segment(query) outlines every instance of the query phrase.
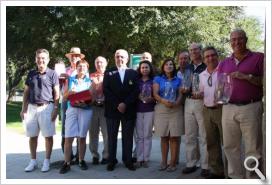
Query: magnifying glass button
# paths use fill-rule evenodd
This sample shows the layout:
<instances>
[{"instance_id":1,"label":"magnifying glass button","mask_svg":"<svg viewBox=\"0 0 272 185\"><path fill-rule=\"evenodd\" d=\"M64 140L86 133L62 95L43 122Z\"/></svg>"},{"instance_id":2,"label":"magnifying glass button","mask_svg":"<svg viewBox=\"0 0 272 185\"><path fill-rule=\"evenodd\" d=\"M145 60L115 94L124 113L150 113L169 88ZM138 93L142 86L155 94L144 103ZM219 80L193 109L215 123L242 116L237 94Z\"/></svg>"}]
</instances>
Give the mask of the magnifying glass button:
<instances>
[{"instance_id":1,"label":"magnifying glass button","mask_svg":"<svg viewBox=\"0 0 272 185\"><path fill-rule=\"evenodd\" d=\"M262 173L257 167L255 170L255 171L260 178L260 179L264 181L265 179L265 177Z\"/></svg>"},{"instance_id":2,"label":"magnifying glass button","mask_svg":"<svg viewBox=\"0 0 272 185\"><path fill-rule=\"evenodd\" d=\"M249 171L255 171L255 172L259 177L260 179L264 181L265 179L265 177L259 169L258 170L259 163L257 158L253 156L249 156L245 159L244 163L244 167ZM256 165L253 167L248 167L250 166L246 163L250 160L251 160L255 161Z\"/></svg>"}]
</instances>

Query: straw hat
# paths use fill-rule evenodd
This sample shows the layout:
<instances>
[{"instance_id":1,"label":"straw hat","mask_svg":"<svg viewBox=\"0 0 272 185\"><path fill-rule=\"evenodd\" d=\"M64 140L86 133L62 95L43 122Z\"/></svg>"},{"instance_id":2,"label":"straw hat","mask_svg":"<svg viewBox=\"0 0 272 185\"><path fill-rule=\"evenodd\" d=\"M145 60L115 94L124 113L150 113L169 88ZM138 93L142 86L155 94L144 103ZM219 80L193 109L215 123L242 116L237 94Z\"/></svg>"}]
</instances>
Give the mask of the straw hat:
<instances>
[{"instance_id":1,"label":"straw hat","mask_svg":"<svg viewBox=\"0 0 272 185\"><path fill-rule=\"evenodd\" d=\"M86 56L85 55L81 53L81 51L79 47L73 47L71 48L69 53L65 54L66 57L69 58L72 56L70 55L80 55L81 60L82 59Z\"/></svg>"}]
</instances>

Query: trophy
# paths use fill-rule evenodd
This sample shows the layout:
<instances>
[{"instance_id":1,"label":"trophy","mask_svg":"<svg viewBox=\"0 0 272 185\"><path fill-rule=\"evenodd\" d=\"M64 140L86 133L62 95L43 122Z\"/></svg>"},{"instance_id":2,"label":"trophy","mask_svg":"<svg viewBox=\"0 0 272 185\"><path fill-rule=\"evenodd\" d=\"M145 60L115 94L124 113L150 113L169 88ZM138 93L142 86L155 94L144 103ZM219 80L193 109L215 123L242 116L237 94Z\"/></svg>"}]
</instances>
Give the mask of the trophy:
<instances>
[{"instance_id":1,"label":"trophy","mask_svg":"<svg viewBox=\"0 0 272 185\"><path fill-rule=\"evenodd\" d=\"M196 95L198 95L200 93L199 84L199 74L198 73L194 73L192 76L192 93Z\"/></svg>"},{"instance_id":2,"label":"trophy","mask_svg":"<svg viewBox=\"0 0 272 185\"><path fill-rule=\"evenodd\" d=\"M65 66L64 63L56 63L54 69L56 72L58 76L60 84L63 84L64 83L66 78L61 76L61 74L65 74L66 72Z\"/></svg>"},{"instance_id":3,"label":"trophy","mask_svg":"<svg viewBox=\"0 0 272 185\"><path fill-rule=\"evenodd\" d=\"M140 95L140 98L143 103L147 103L147 99L151 97L152 89L151 90L151 85L149 84L143 84Z\"/></svg>"},{"instance_id":4,"label":"trophy","mask_svg":"<svg viewBox=\"0 0 272 185\"><path fill-rule=\"evenodd\" d=\"M215 95L215 100L217 104L227 104L230 98L232 91L232 83L230 75L229 75L225 73L218 73L216 86Z\"/></svg>"},{"instance_id":5,"label":"trophy","mask_svg":"<svg viewBox=\"0 0 272 185\"><path fill-rule=\"evenodd\" d=\"M95 100L98 106L99 105L103 105L104 101L104 96L103 92L102 83L98 83L100 84L97 84L95 88L96 94L96 100Z\"/></svg>"},{"instance_id":6,"label":"trophy","mask_svg":"<svg viewBox=\"0 0 272 185\"><path fill-rule=\"evenodd\" d=\"M164 97L166 99L170 101L171 102L175 102L176 98L176 92L171 83L172 82L165 82Z\"/></svg>"},{"instance_id":7,"label":"trophy","mask_svg":"<svg viewBox=\"0 0 272 185\"><path fill-rule=\"evenodd\" d=\"M185 72L181 74L182 82L182 86L181 88L185 90L189 90L191 86L191 72L189 70L185 70Z\"/></svg>"}]
</instances>

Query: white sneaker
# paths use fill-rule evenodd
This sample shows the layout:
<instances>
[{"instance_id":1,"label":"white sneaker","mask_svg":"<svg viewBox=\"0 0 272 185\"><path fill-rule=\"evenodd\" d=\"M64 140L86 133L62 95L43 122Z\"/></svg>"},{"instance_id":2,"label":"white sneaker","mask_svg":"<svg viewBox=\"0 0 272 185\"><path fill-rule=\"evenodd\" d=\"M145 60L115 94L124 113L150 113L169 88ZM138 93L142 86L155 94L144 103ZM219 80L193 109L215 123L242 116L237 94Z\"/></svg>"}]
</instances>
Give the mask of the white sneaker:
<instances>
[{"instance_id":1,"label":"white sneaker","mask_svg":"<svg viewBox=\"0 0 272 185\"><path fill-rule=\"evenodd\" d=\"M38 165L36 160L35 159L31 159L31 160L28 165L25 169L25 172L30 172L34 170L36 168L37 168Z\"/></svg>"},{"instance_id":2,"label":"white sneaker","mask_svg":"<svg viewBox=\"0 0 272 185\"><path fill-rule=\"evenodd\" d=\"M41 169L42 172L48 172L50 169L50 160L48 159L44 159L43 165Z\"/></svg>"}]
</instances>

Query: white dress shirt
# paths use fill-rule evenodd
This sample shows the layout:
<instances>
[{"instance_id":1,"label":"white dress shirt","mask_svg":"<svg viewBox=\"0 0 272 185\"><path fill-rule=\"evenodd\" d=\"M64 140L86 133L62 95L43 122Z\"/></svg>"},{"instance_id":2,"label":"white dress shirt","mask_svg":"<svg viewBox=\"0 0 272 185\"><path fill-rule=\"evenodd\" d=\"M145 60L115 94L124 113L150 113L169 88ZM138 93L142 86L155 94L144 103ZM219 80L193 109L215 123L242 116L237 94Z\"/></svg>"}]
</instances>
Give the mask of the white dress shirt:
<instances>
[{"instance_id":1,"label":"white dress shirt","mask_svg":"<svg viewBox=\"0 0 272 185\"><path fill-rule=\"evenodd\" d=\"M203 92L204 94L204 99L203 97L204 103L204 105L208 107L212 107L216 105L215 100L215 94L217 79L217 68L210 74L207 70L207 69L202 72L199 76L200 80L199 84L200 92ZM211 88L208 84L208 79L211 75L212 81L212 85Z\"/></svg>"},{"instance_id":2,"label":"white dress shirt","mask_svg":"<svg viewBox=\"0 0 272 185\"><path fill-rule=\"evenodd\" d=\"M118 68L119 76L120 74L121 82L123 83L126 69L128 68L126 67L121 67L123 68Z\"/></svg>"}]
</instances>

